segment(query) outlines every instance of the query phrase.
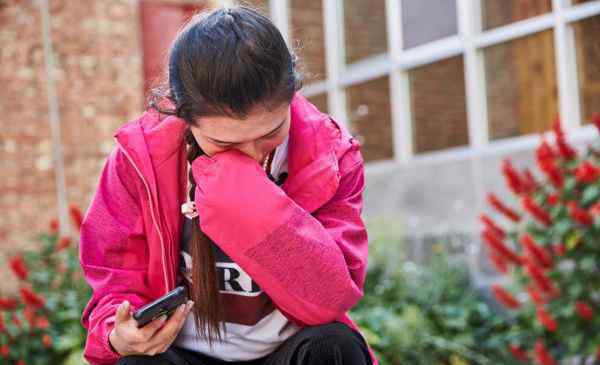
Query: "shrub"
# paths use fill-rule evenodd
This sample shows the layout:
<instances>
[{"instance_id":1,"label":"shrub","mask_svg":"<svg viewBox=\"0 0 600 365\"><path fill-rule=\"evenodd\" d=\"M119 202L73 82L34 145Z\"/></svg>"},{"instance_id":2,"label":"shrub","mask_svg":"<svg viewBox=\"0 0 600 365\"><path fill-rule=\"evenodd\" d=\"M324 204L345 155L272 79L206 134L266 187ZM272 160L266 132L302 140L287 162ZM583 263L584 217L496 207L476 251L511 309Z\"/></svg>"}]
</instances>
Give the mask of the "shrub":
<instances>
[{"instance_id":1,"label":"shrub","mask_svg":"<svg viewBox=\"0 0 600 365\"><path fill-rule=\"evenodd\" d=\"M536 153L536 162L543 178L538 180L530 170L518 170L508 159L503 162L502 171L508 186L521 205L511 208L493 194L488 195L489 204L504 218L504 223L497 223L487 214L480 215L483 225L482 238L489 251L491 261L501 273L505 274L508 285L495 284L492 289L497 300L514 313L511 323L518 334L509 345L524 362L535 360L539 365L555 364L564 359L600 358L600 275L600 154L593 144L582 154L568 144L558 120L553 127L554 143L549 143L544 135ZM594 122L600 131L600 116Z\"/></svg>"},{"instance_id":2,"label":"shrub","mask_svg":"<svg viewBox=\"0 0 600 365\"><path fill-rule=\"evenodd\" d=\"M57 220L52 220L49 231L38 236L40 245L34 249L19 253L9 259L10 268L19 282L18 296L9 297L5 296L0 297L0 356L2 363L25 364L48 364L81 363L81 350L85 341L86 334L80 323L80 317L85 304L91 293L83 278L79 263L77 246L70 237L59 237ZM71 206L70 211L76 230L81 226L81 213L77 207Z\"/></svg>"}]
</instances>

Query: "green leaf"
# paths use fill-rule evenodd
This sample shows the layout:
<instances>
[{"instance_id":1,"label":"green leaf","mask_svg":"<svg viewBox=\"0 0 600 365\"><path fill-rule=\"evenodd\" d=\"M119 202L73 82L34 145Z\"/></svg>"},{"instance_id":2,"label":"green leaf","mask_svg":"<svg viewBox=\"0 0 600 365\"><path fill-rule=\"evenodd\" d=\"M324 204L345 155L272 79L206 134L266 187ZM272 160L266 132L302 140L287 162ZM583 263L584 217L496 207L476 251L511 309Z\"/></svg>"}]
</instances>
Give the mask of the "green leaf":
<instances>
[{"instance_id":1,"label":"green leaf","mask_svg":"<svg viewBox=\"0 0 600 365\"><path fill-rule=\"evenodd\" d=\"M598 200L599 200L600 196L600 187L597 185L590 185L584 189L582 196L581 204L584 208L585 207L589 206Z\"/></svg>"},{"instance_id":2,"label":"green leaf","mask_svg":"<svg viewBox=\"0 0 600 365\"><path fill-rule=\"evenodd\" d=\"M577 231L572 231L568 236L565 242L565 243L567 250L571 250L575 248L579 245L581 236L581 233Z\"/></svg>"},{"instance_id":3,"label":"green leaf","mask_svg":"<svg viewBox=\"0 0 600 365\"><path fill-rule=\"evenodd\" d=\"M562 238L563 237L571 230L573 225L572 224L571 220L567 218L563 219L562 219L555 224L553 228L556 233L556 235Z\"/></svg>"}]
</instances>

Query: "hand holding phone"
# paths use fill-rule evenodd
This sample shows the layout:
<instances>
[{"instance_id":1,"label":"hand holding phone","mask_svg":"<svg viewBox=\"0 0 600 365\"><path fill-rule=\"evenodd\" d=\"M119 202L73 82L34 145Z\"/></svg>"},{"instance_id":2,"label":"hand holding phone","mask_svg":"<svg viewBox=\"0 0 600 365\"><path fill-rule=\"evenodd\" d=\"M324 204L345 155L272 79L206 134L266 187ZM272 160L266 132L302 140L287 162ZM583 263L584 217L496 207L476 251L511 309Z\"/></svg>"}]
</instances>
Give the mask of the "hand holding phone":
<instances>
[{"instance_id":1,"label":"hand holding phone","mask_svg":"<svg viewBox=\"0 0 600 365\"><path fill-rule=\"evenodd\" d=\"M193 302L188 300L187 303L181 304L172 314L167 320L167 314L162 314L157 318L149 322L144 327L138 327L138 322L134 319L128 301L123 301L117 310L115 320L115 325L109 335L109 343L114 350L122 356L133 355L148 355L152 356L166 351L176 338L193 306Z\"/></svg>"},{"instance_id":2,"label":"hand holding phone","mask_svg":"<svg viewBox=\"0 0 600 365\"><path fill-rule=\"evenodd\" d=\"M133 316L137 323L137 328L142 327L153 320L158 318L162 315L170 316L179 306L187 301L187 291L185 287L179 286L165 295L150 303L142 307L135 312Z\"/></svg>"}]
</instances>

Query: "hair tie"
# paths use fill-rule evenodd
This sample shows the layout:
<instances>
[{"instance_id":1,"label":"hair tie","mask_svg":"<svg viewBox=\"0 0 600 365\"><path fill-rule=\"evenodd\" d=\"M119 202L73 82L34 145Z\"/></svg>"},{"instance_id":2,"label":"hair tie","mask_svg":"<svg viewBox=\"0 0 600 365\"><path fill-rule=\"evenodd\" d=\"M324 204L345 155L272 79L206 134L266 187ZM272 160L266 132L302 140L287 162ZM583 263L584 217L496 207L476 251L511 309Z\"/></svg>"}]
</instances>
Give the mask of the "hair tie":
<instances>
[{"instance_id":1,"label":"hair tie","mask_svg":"<svg viewBox=\"0 0 600 365\"><path fill-rule=\"evenodd\" d=\"M181 205L181 213L185 215L187 218L192 219L198 216L199 215L196 208L195 203L196 202L190 201L187 202Z\"/></svg>"}]
</instances>

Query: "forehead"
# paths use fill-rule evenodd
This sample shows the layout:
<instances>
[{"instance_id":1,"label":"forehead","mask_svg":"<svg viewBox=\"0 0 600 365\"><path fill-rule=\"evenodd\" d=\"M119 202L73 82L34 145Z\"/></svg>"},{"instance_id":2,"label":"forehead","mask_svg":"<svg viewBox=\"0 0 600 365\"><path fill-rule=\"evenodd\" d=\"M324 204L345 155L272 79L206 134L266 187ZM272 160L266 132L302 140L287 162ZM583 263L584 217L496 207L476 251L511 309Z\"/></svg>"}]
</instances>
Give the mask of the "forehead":
<instances>
[{"instance_id":1,"label":"forehead","mask_svg":"<svg viewBox=\"0 0 600 365\"><path fill-rule=\"evenodd\" d=\"M248 117L242 120L223 116L202 117L197 120L196 126L196 130L206 137L226 141L237 142L241 142L254 139L260 137L276 128L284 120L289 116L290 104L284 104L270 111L262 107L257 107L249 112Z\"/></svg>"}]
</instances>

